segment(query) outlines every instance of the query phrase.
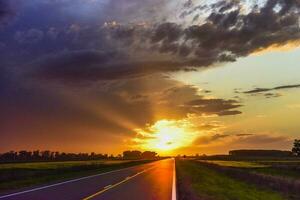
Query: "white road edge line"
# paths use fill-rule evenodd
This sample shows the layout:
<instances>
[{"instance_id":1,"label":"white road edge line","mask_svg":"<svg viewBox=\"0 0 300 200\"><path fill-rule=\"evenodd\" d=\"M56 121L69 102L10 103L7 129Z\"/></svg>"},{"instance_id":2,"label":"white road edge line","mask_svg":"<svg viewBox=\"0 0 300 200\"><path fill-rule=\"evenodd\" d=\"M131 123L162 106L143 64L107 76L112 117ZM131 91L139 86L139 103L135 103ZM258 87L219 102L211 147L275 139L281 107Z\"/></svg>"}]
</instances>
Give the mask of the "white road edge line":
<instances>
[{"instance_id":1,"label":"white road edge line","mask_svg":"<svg viewBox=\"0 0 300 200\"><path fill-rule=\"evenodd\" d=\"M175 160L174 158L173 170L173 174L172 189L172 200L177 200L177 196L176 185L176 169Z\"/></svg>"},{"instance_id":2,"label":"white road edge line","mask_svg":"<svg viewBox=\"0 0 300 200\"><path fill-rule=\"evenodd\" d=\"M82 180L99 176L116 172L125 170L136 167L140 166L142 165L136 165L138 166L133 166L117 170L106 172L94 175L92 175L75 179L70 180L58 183L45 186L32 189L19 192L9 194L1 196L0 195L0 199L2 199L6 198L23 194L32 192L49 188L65 184L75 182Z\"/></svg>"}]
</instances>

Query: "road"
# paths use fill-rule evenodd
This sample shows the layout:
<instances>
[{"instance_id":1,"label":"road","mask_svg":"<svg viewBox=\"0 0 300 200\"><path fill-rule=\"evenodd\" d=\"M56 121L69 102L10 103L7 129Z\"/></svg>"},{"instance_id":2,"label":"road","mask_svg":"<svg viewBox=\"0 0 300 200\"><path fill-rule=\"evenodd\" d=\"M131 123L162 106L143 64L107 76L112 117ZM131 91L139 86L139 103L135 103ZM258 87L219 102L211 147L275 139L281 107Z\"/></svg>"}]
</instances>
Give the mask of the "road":
<instances>
[{"instance_id":1,"label":"road","mask_svg":"<svg viewBox=\"0 0 300 200\"><path fill-rule=\"evenodd\" d=\"M0 200L78 200L91 200L89 199L98 200L172 200L176 199L175 170L175 163L174 159L167 159L146 164L123 169L82 178L51 185L40 187L5 195L0 196Z\"/></svg>"}]
</instances>

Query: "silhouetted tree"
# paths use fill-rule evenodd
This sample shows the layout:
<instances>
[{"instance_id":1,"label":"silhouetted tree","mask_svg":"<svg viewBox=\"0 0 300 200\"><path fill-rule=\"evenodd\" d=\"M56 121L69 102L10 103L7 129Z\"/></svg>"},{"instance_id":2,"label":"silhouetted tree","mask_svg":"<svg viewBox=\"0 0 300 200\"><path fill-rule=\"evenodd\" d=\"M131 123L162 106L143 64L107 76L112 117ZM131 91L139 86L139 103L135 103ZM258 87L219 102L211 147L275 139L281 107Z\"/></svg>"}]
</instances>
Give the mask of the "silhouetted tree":
<instances>
[{"instance_id":1,"label":"silhouetted tree","mask_svg":"<svg viewBox=\"0 0 300 200\"><path fill-rule=\"evenodd\" d=\"M19 151L18 155L18 159L21 160L25 161L30 160L32 159L31 155L32 157L32 152L29 152L25 150L21 150L23 151Z\"/></svg>"},{"instance_id":2,"label":"silhouetted tree","mask_svg":"<svg viewBox=\"0 0 300 200\"><path fill-rule=\"evenodd\" d=\"M122 159L122 156L119 154L116 158L113 154L107 155L109 154L97 154L93 152L89 154L90 153L74 153L56 152L47 150L43 151L37 150L30 152L32 151L30 151L23 150L18 152L12 151L0 154L0 162L19 162L42 161L60 161L83 160L89 160L112 159ZM123 158L126 159L155 159L157 154L155 152L147 151L143 152L143 153L139 151L125 151L123 154Z\"/></svg>"},{"instance_id":3,"label":"silhouetted tree","mask_svg":"<svg viewBox=\"0 0 300 200\"><path fill-rule=\"evenodd\" d=\"M157 154L156 152L146 151L142 153L141 156L142 159L155 159Z\"/></svg>"},{"instance_id":4,"label":"silhouetted tree","mask_svg":"<svg viewBox=\"0 0 300 200\"><path fill-rule=\"evenodd\" d=\"M54 154L55 160L58 160L60 156L60 153L59 152L55 152Z\"/></svg>"},{"instance_id":5,"label":"silhouetted tree","mask_svg":"<svg viewBox=\"0 0 300 200\"><path fill-rule=\"evenodd\" d=\"M17 152L11 151L9 152L7 152L3 154L1 154L0 160L7 161L16 161L18 159L18 155Z\"/></svg>"},{"instance_id":6,"label":"silhouetted tree","mask_svg":"<svg viewBox=\"0 0 300 200\"><path fill-rule=\"evenodd\" d=\"M43 160L49 160L50 158L50 151L48 150L46 150L42 152L41 155Z\"/></svg>"},{"instance_id":7,"label":"silhouetted tree","mask_svg":"<svg viewBox=\"0 0 300 200\"><path fill-rule=\"evenodd\" d=\"M292 152L290 151L272 150L250 150L246 149L244 150L235 150L229 151L229 155L233 156L250 157L282 157L291 156L292 154Z\"/></svg>"},{"instance_id":8,"label":"silhouetted tree","mask_svg":"<svg viewBox=\"0 0 300 200\"><path fill-rule=\"evenodd\" d=\"M297 138L294 142L294 147L293 145L292 151L295 155L300 156L300 140L297 140Z\"/></svg>"},{"instance_id":9,"label":"silhouetted tree","mask_svg":"<svg viewBox=\"0 0 300 200\"><path fill-rule=\"evenodd\" d=\"M40 157L40 153L39 150L35 150L37 151L33 151L32 158L34 160L38 160L42 157Z\"/></svg>"},{"instance_id":10,"label":"silhouetted tree","mask_svg":"<svg viewBox=\"0 0 300 200\"><path fill-rule=\"evenodd\" d=\"M134 150L132 151L124 151L123 154L123 158L126 159L156 159L157 157L157 153L155 152L150 151L146 151L142 153L141 151Z\"/></svg>"},{"instance_id":11,"label":"silhouetted tree","mask_svg":"<svg viewBox=\"0 0 300 200\"><path fill-rule=\"evenodd\" d=\"M141 152L139 151L134 150L136 151L124 151L123 154L123 158L126 159L141 159Z\"/></svg>"},{"instance_id":12,"label":"silhouetted tree","mask_svg":"<svg viewBox=\"0 0 300 200\"><path fill-rule=\"evenodd\" d=\"M114 159L114 155L112 153L109 157L110 159Z\"/></svg>"}]
</instances>

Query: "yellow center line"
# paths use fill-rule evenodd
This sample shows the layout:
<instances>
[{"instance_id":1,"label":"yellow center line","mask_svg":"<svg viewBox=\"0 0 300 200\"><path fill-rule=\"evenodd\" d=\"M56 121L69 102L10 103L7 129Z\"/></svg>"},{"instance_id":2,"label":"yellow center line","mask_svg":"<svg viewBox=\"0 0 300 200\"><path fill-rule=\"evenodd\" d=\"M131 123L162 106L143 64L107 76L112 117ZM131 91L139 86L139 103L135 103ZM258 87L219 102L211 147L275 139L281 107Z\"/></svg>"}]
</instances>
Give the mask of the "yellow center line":
<instances>
[{"instance_id":1,"label":"yellow center line","mask_svg":"<svg viewBox=\"0 0 300 200\"><path fill-rule=\"evenodd\" d=\"M130 176L119 182L113 185L109 185L105 187L103 188L105 189L100 190L100 191L85 198L82 200L89 200L107 191L120 185L121 184L126 182L141 174L146 172L150 170L156 166L154 166L146 170L144 170L132 176Z\"/></svg>"}]
</instances>

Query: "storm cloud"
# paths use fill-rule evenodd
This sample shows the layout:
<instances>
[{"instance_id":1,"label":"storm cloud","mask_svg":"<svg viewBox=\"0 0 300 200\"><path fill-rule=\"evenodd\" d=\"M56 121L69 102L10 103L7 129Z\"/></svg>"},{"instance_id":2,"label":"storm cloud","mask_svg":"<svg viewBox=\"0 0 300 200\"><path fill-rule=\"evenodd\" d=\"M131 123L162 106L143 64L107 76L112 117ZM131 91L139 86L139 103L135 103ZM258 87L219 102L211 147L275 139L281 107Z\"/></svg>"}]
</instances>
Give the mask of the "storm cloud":
<instances>
[{"instance_id":1,"label":"storm cloud","mask_svg":"<svg viewBox=\"0 0 300 200\"><path fill-rule=\"evenodd\" d=\"M32 27L25 30L19 30L13 35L17 41L26 47L21 65L32 65L36 64L37 72L33 72L35 76L41 76L41 78L76 80L104 80L145 76L150 74L186 70L193 70L214 65L221 62L232 62L237 59L272 46L280 46L300 39L299 24L299 17L300 5L299 1L281 0L269 0L261 5L252 4L245 12L245 1L225 1L221 0L216 3L203 3L199 5L195 3L188 2L181 5L181 9L177 9L175 15L180 16L183 20L174 20L167 16L156 14L155 13L175 14L171 10L173 3L166 1L128 1L124 0L120 2L110 1L104 3L100 1L87 1L83 8L91 10L92 15L88 20L82 16L81 20L86 19L88 23L81 21L74 23L78 16L69 10L80 5L80 0L72 2L68 1L36 3L35 7L40 7L42 12L46 4L50 11L58 14L45 17L44 21L51 23L51 27ZM200 15L198 21L188 24L184 22L195 15ZM107 12L112 11L110 15L98 14L99 23L95 23L96 11ZM55 16L60 17L64 24L54 24ZM60 10L66 10L71 13L67 17L61 15ZM145 11L130 14L132 10L143 10ZM13 51L19 47L14 45L10 47ZM42 24L43 20L39 18L38 24ZM208 16L203 14L203 10L207 11ZM94 57L88 62L84 62L91 57ZM82 11L78 9L78 15ZM34 59L38 56L38 60Z\"/></svg>"},{"instance_id":2,"label":"storm cloud","mask_svg":"<svg viewBox=\"0 0 300 200\"><path fill-rule=\"evenodd\" d=\"M238 108L242 106L239 102L235 100L215 99L209 99L201 98L203 99L198 99L188 102L183 106L187 108L188 108L192 111L201 113L212 114L216 114L220 116L230 115L234 115L241 114L241 112L237 110L231 110Z\"/></svg>"},{"instance_id":3,"label":"storm cloud","mask_svg":"<svg viewBox=\"0 0 300 200\"><path fill-rule=\"evenodd\" d=\"M10 6L9 2L5 0L1 0L0 3L0 24L7 18L13 15L13 11L11 7Z\"/></svg>"},{"instance_id":4,"label":"storm cloud","mask_svg":"<svg viewBox=\"0 0 300 200\"><path fill-rule=\"evenodd\" d=\"M124 139L131 137L135 128L142 128L147 124L152 124L161 119L181 119L191 114L202 116L233 116L241 114L242 103L236 100L211 96L209 88L204 88L200 96L199 89L167 77L171 72L192 71L208 68L224 62L233 62L237 59L273 46L279 46L300 40L299 23L300 0L268 0L261 4L252 3L246 10L244 0L220 0L215 3L207 1L135 0L47 0L43 1L37 0L20 1L14 0L0 0L0 106L1 110L0 119L5 125L0 128L2 139L8 145L4 148L14 147L15 138L25 138L21 145L25 145L27 140L37 144L46 143L53 146L63 146L66 139L70 145L77 142L84 143L88 147L90 143L98 141L104 145L103 138L110 136L119 137L118 144ZM268 89L260 88L245 93L249 94L258 92L284 89L300 86L296 85ZM216 135L214 139L222 138Z\"/></svg>"}]
</instances>

